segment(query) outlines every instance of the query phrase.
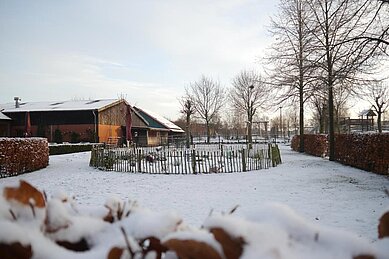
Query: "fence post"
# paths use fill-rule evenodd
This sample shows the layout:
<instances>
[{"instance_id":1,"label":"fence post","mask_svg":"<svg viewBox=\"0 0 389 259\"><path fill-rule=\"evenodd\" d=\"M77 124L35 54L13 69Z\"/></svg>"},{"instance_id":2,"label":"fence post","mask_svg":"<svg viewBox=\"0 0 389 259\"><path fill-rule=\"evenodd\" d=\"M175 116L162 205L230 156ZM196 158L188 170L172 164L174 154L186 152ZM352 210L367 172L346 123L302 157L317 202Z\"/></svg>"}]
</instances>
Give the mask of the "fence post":
<instances>
[{"instance_id":1,"label":"fence post","mask_svg":"<svg viewBox=\"0 0 389 259\"><path fill-rule=\"evenodd\" d=\"M193 174L196 174L196 156L195 152L197 151L193 150L192 151L191 155L192 161L192 168Z\"/></svg>"},{"instance_id":2,"label":"fence post","mask_svg":"<svg viewBox=\"0 0 389 259\"><path fill-rule=\"evenodd\" d=\"M138 172L139 172L143 171L141 169L141 150L139 149L137 153L137 157L138 167Z\"/></svg>"},{"instance_id":3,"label":"fence post","mask_svg":"<svg viewBox=\"0 0 389 259\"><path fill-rule=\"evenodd\" d=\"M246 149L242 149L242 168L243 172L246 172L247 171L246 166Z\"/></svg>"},{"instance_id":4,"label":"fence post","mask_svg":"<svg viewBox=\"0 0 389 259\"><path fill-rule=\"evenodd\" d=\"M96 167L96 165L97 155L96 150L93 146L91 152L91 157L89 166Z\"/></svg>"}]
</instances>

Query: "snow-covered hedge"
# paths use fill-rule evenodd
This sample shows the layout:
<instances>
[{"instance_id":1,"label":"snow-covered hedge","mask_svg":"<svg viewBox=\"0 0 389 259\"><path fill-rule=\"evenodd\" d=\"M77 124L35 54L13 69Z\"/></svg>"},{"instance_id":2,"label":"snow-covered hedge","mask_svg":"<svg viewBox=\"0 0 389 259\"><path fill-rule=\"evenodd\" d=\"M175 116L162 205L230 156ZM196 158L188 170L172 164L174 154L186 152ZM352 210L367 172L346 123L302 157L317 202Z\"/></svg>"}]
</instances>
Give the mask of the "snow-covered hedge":
<instances>
[{"instance_id":1,"label":"snow-covered hedge","mask_svg":"<svg viewBox=\"0 0 389 259\"><path fill-rule=\"evenodd\" d=\"M246 216L237 216L237 207L226 213L211 213L200 228L187 225L181 217L175 213L154 212L141 206L135 201L125 201L115 198L108 199L103 207L87 208L78 206L73 198L60 191L49 196L22 180L19 186L5 187L0 196L0 258L105 258L112 259L127 258L150 259L159 258L172 259L181 258L204 259L234 259L243 258L248 259L267 258L271 259L294 258L374 259L389 258L389 211L381 217L378 229L378 241L371 243L350 233L323 227L307 221L282 204L268 204Z\"/></svg>"},{"instance_id":2,"label":"snow-covered hedge","mask_svg":"<svg viewBox=\"0 0 389 259\"><path fill-rule=\"evenodd\" d=\"M313 135L315 134L307 134L305 135L304 136L304 152L311 155L318 156L322 156L320 157L326 156L328 152L327 135L319 134ZM295 135L292 139L291 144L292 149L296 151L299 151L300 137L299 135Z\"/></svg>"},{"instance_id":3,"label":"snow-covered hedge","mask_svg":"<svg viewBox=\"0 0 389 259\"><path fill-rule=\"evenodd\" d=\"M0 138L0 177L5 177L20 174L37 170L43 168L47 166L49 161L49 151L47 139L43 138Z\"/></svg>"},{"instance_id":4,"label":"snow-covered hedge","mask_svg":"<svg viewBox=\"0 0 389 259\"><path fill-rule=\"evenodd\" d=\"M366 134L335 134L335 160L341 163L376 173L388 175L389 173L389 133L370 133ZM317 156L326 156L328 152L328 146L327 135L304 135L305 153ZM299 140L300 136L297 135L293 137L291 146L293 150L298 151L299 147Z\"/></svg>"},{"instance_id":5,"label":"snow-covered hedge","mask_svg":"<svg viewBox=\"0 0 389 259\"><path fill-rule=\"evenodd\" d=\"M387 175L389 174L389 133L385 133L381 134L377 133L372 133L370 134L341 134L335 136L335 156L336 160L344 164L365 170Z\"/></svg>"}]
</instances>

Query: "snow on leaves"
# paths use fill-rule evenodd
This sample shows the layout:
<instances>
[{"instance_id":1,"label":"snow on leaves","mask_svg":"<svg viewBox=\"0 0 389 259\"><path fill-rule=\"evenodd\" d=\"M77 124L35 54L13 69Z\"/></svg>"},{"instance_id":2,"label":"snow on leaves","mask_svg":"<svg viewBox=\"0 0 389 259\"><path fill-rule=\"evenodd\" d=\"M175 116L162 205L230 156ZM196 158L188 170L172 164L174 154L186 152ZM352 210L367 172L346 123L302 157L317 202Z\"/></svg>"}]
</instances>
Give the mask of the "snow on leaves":
<instances>
[{"instance_id":1,"label":"snow on leaves","mask_svg":"<svg viewBox=\"0 0 389 259\"><path fill-rule=\"evenodd\" d=\"M98 210L78 210L73 199L63 193L58 193L48 197L25 181L21 181L19 187L5 187L0 198L0 258L73 258L99 258L118 259L131 258L144 259L179 258L204 259L305 258L331 258L372 259L387 258L388 231L389 211L380 218L379 239L375 244L359 239L348 233L323 228L308 222L283 205L264 206L264 208L245 218L235 215L236 207L229 213L211 213L201 228L186 225L180 216L173 213L165 213L155 212L141 207L135 202L111 198Z\"/></svg>"},{"instance_id":2,"label":"snow on leaves","mask_svg":"<svg viewBox=\"0 0 389 259\"><path fill-rule=\"evenodd\" d=\"M25 205L34 206L40 208L46 207L45 206L45 202L44 195L34 187L25 181L21 180L20 182L20 186L18 187L8 187L4 188L3 193L4 198L9 201L11 200L15 200Z\"/></svg>"}]
</instances>

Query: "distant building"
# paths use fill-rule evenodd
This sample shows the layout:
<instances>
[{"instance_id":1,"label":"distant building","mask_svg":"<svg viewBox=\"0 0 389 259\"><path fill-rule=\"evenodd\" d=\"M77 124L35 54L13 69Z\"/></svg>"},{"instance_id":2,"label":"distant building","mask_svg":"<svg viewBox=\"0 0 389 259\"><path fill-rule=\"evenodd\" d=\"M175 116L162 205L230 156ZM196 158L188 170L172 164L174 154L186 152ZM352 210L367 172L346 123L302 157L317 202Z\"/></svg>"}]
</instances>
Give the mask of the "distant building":
<instances>
[{"instance_id":1,"label":"distant building","mask_svg":"<svg viewBox=\"0 0 389 259\"><path fill-rule=\"evenodd\" d=\"M31 136L47 137L49 142L78 142L82 141L87 142L106 142L109 137L119 137L123 136L121 127L125 125L125 117L123 117L123 113L125 114L128 103L124 100L105 99L107 100L93 100L71 101L49 102L21 102L9 103L0 105L2 112L11 119L10 136L15 137L24 137L26 116L30 116L31 126Z\"/></svg>"},{"instance_id":2,"label":"distant building","mask_svg":"<svg viewBox=\"0 0 389 259\"><path fill-rule=\"evenodd\" d=\"M360 132L369 131L374 131L375 129L374 121L374 117L377 116L375 112L371 109L367 109L360 112L358 116L360 118L356 119L352 119L348 117L342 118L340 118L339 123L340 129L341 127L342 132L347 132L362 131Z\"/></svg>"},{"instance_id":3,"label":"distant building","mask_svg":"<svg viewBox=\"0 0 389 259\"><path fill-rule=\"evenodd\" d=\"M124 140L126 136L126 115L129 104L123 99L76 100L72 101L50 102L20 102L20 99L16 98L14 103L0 104L0 136L23 137L26 131L26 118L29 116L31 126L30 129L30 136L47 137L49 142L103 142L107 143L112 138ZM180 132L180 128L174 124L170 125L167 120L160 122L152 116L148 115L139 108L134 109L131 105L131 130L134 142L137 137L141 145L157 145L161 144L162 138L157 139L155 136L163 136L171 134L175 131ZM153 120L161 124L157 128ZM142 140L140 136L147 136Z\"/></svg>"}]
</instances>

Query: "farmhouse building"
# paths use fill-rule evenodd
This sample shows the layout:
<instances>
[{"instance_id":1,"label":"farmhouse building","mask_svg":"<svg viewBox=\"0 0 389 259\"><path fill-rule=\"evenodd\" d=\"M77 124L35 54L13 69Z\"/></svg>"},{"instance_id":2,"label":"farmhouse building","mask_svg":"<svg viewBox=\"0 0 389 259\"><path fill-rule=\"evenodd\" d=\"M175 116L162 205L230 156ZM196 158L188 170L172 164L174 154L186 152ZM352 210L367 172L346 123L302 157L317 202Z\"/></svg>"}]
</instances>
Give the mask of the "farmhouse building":
<instances>
[{"instance_id":1,"label":"farmhouse building","mask_svg":"<svg viewBox=\"0 0 389 259\"><path fill-rule=\"evenodd\" d=\"M164 140L161 138L155 138L155 136L164 136L165 132L169 133L171 130L165 126L159 128L155 128L153 123L142 113L138 112L139 108L135 109L128 104L125 99L72 100L74 101L48 102L20 102L20 99L15 98L15 103L0 104L0 136L20 137L27 136L47 137L49 142L103 142L107 143L111 139L125 140L126 136L126 127L130 127L134 142L138 136L139 145L159 145ZM131 113L131 122L126 121L128 106Z\"/></svg>"},{"instance_id":2,"label":"farmhouse building","mask_svg":"<svg viewBox=\"0 0 389 259\"><path fill-rule=\"evenodd\" d=\"M134 142L143 145L153 146L166 144L169 142L169 138L173 138L181 136L185 133L181 128L170 121L164 118L159 115L141 108L137 107L133 107L134 112L143 119L147 126L147 131L141 129L137 130L137 129L134 125L133 130L133 134Z\"/></svg>"}]
</instances>

